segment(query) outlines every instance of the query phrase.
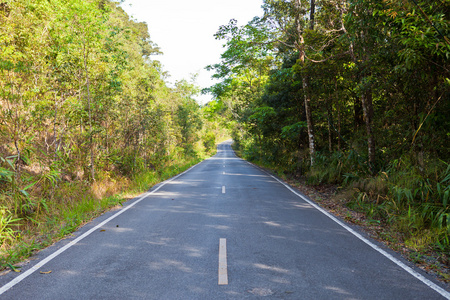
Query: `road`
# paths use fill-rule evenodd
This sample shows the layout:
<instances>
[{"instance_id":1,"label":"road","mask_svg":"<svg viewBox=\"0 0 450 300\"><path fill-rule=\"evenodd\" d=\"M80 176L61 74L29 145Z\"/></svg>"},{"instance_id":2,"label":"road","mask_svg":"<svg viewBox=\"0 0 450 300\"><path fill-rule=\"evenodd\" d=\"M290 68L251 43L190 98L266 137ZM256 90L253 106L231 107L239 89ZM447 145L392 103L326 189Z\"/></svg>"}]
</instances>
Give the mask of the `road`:
<instances>
[{"instance_id":1,"label":"road","mask_svg":"<svg viewBox=\"0 0 450 300\"><path fill-rule=\"evenodd\" d=\"M82 228L72 236L42 251L19 273L10 273L0 278L0 299L441 299L450 298L448 291L419 270L409 268L406 261L368 238L350 225L346 225L323 212L297 192L291 190L282 182L250 164L236 157L230 146L230 142L219 144L217 155L199 164L179 176L152 188L148 193L127 202L121 210L108 212Z\"/></svg>"}]
</instances>

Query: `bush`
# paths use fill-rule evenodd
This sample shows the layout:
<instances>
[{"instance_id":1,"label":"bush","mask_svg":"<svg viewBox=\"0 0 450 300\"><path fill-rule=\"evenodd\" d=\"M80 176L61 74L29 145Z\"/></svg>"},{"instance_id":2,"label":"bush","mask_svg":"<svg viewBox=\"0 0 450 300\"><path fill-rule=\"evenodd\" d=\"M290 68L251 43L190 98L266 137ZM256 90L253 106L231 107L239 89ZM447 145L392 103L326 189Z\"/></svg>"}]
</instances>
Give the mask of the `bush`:
<instances>
[{"instance_id":1,"label":"bush","mask_svg":"<svg viewBox=\"0 0 450 300\"><path fill-rule=\"evenodd\" d=\"M203 135L202 138L202 142L206 152L209 153L210 153L215 150L216 137L214 133L209 131Z\"/></svg>"}]
</instances>

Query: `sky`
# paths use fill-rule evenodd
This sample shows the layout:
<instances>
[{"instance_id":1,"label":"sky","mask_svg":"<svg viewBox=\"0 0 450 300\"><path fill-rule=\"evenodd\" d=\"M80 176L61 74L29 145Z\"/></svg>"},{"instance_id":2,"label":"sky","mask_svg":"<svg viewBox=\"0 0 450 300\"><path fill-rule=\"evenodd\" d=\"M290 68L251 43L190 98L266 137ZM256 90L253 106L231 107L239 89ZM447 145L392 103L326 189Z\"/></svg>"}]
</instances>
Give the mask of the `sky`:
<instances>
[{"instance_id":1,"label":"sky","mask_svg":"<svg viewBox=\"0 0 450 300\"><path fill-rule=\"evenodd\" d=\"M183 79L190 80L193 74L198 74L196 84L202 88L207 88L215 83L210 77L214 74L203 69L208 65L220 62L220 54L226 49L222 48L223 41L215 40L214 35L221 25L228 24L230 19L236 19L239 25L244 25L254 17L263 15L261 7L263 0L126 0L120 5L136 21L148 23L150 39L159 46L164 54L159 56L153 56L153 59L161 61L164 71L169 72L168 82L172 85L177 81ZM212 99L210 95L199 95L196 99L202 105Z\"/></svg>"}]
</instances>

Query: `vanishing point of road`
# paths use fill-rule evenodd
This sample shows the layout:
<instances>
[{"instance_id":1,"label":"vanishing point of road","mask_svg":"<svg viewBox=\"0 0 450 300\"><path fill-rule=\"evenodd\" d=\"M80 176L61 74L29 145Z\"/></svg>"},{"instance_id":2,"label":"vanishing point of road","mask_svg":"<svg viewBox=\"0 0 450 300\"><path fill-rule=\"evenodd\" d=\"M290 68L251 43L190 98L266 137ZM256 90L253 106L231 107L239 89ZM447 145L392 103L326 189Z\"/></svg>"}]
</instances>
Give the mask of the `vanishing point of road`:
<instances>
[{"instance_id":1,"label":"vanishing point of road","mask_svg":"<svg viewBox=\"0 0 450 300\"><path fill-rule=\"evenodd\" d=\"M148 192L128 202L120 209L106 213L85 226L71 236L40 252L18 273L12 272L0 277L0 299L314 299L450 299L450 294L445 287L363 233L324 211L306 197L283 182L235 156L228 141L219 145L217 154L183 173L154 187Z\"/></svg>"}]
</instances>

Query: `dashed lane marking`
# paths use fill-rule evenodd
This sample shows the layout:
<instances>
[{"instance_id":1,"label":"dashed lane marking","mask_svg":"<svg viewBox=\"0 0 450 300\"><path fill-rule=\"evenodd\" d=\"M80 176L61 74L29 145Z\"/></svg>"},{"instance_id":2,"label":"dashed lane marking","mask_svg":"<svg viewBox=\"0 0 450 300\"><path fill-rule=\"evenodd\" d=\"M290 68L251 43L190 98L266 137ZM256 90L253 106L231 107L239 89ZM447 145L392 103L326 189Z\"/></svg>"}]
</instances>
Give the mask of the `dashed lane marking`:
<instances>
[{"instance_id":1,"label":"dashed lane marking","mask_svg":"<svg viewBox=\"0 0 450 300\"><path fill-rule=\"evenodd\" d=\"M228 285L227 263L227 258L226 239L224 238L220 238L219 243L219 258L218 279L218 285Z\"/></svg>"}]
</instances>

